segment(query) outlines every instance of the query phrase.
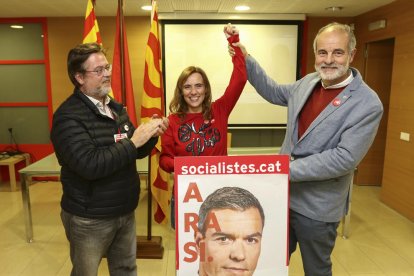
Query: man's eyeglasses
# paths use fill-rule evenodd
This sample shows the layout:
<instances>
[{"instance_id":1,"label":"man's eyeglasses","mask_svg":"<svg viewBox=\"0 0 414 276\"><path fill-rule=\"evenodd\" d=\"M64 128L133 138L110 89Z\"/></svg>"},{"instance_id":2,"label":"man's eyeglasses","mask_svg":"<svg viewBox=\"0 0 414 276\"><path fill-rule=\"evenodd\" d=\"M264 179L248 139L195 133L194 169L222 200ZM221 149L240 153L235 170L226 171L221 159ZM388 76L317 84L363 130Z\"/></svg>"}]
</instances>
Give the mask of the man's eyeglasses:
<instances>
[{"instance_id":1,"label":"man's eyeglasses","mask_svg":"<svg viewBox=\"0 0 414 276\"><path fill-rule=\"evenodd\" d=\"M105 70L109 72L113 71L112 70L112 64L108 64L105 66L101 66L94 69L96 70L87 71L89 70L84 70L84 72L96 73L96 75L100 77L101 76L102 76Z\"/></svg>"}]
</instances>

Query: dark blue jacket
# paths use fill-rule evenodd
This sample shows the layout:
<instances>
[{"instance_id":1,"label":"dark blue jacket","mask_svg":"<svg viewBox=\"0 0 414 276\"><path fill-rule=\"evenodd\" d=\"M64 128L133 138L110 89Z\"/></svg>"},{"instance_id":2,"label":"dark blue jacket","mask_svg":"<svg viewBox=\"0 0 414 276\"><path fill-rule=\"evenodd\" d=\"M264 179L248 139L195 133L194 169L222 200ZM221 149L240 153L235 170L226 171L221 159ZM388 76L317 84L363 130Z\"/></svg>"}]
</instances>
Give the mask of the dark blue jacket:
<instances>
[{"instance_id":1,"label":"dark blue jacket","mask_svg":"<svg viewBox=\"0 0 414 276\"><path fill-rule=\"evenodd\" d=\"M136 158L143 158L148 155L157 142L157 138L152 138L137 150L131 140L125 139L115 143L114 135L118 133L127 133L128 138L132 136L135 129L129 119L125 109L122 105L111 100L109 104L114 115L115 119L102 115L94 104L79 90L75 89L74 93L54 112L51 137L57 157L61 166L61 180L63 188L63 194L61 202L62 209L75 215L88 218L101 218L119 216L134 211L138 204L140 188L140 182L136 167Z\"/></svg>"}]
</instances>

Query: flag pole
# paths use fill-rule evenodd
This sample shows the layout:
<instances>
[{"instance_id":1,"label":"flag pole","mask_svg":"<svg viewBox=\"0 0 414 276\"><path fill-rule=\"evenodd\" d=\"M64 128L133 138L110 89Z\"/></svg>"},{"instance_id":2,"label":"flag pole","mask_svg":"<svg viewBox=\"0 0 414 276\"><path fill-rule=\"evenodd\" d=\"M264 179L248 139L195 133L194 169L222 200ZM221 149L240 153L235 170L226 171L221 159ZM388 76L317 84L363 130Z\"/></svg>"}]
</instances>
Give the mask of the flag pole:
<instances>
[{"instance_id":1,"label":"flag pole","mask_svg":"<svg viewBox=\"0 0 414 276\"><path fill-rule=\"evenodd\" d=\"M126 104L126 99L125 78L124 57L124 37L123 39L124 33L123 31L124 27L123 4L123 0L118 0L119 14L119 24L120 28L119 31L120 37L119 41L120 57L120 63L121 83L121 96L122 102L125 106Z\"/></svg>"},{"instance_id":2,"label":"flag pole","mask_svg":"<svg viewBox=\"0 0 414 276\"><path fill-rule=\"evenodd\" d=\"M148 176L147 180L149 183L149 185L147 185L148 189L148 193L147 220L147 240L151 240L152 238L152 193L151 168L151 158L152 152L151 152L148 159Z\"/></svg>"},{"instance_id":3,"label":"flag pole","mask_svg":"<svg viewBox=\"0 0 414 276\"><path fill-rule=\"evenodd\" d=\"M151 174L152 176L151 170L151 166L152 150L151 152L148 159L148 177L149 185L147 185L148 189L148 197L147 216L147 239L148 241L152 239L152 185ZM151 27L153 15L152 13L155 11L151 10L150 21L150 27ZM151 6L153 6L153 0L151 0Z\"/></svg>"},{"instance_id":4,"label":"flag pole","mask_svg":"<svg viewBox=\"0 0 414 276\"><path fill-rule=\"evenodd\" d=\"M162 245L162 236L152 236L152 187L151 172L152 168L151 164L152 150L148 158L148 168L147 185L148 189L147 198L147 237L141 236L137 236L137 258L156 259L162 259L163 255L164 249ZM117 1L123 1L119 0ZM152 15L151 18L152 21Z\"/></svg>"}]
</instances>

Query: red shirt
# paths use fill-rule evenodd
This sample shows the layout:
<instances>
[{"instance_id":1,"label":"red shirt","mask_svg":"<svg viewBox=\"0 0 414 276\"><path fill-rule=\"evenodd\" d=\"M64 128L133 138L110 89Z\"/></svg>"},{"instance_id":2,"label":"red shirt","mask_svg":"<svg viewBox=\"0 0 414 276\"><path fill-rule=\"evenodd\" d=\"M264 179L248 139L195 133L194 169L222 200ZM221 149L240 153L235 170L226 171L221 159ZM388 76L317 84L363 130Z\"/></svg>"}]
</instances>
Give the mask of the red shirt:
<instances>
[{"instance_id":1,"label":"red shirt","mask_svg":"<svg viewBox=\"0 0 414 276\"><path fill-rule=\"evenodd\" d=\"M334 100L335 98L346 86L344 87L333 89L324 89L320 81L315 87L302 109L299 115L299 119L298 138L302 137L302 136L306 131L311 124L330 102Z\"/></svg>"},{"instance_id":2,"label":"red shirt","mask_svg":"<svg viewBox=\"0 0 414 276\"><path fill-rule=\"evenodd\" d=\"M169 115L169 127L161 138L162 145L162 149L160 157L160 164L161 168L168 172L174 172L174 156L214 156L227 155L227 141L228 119L230 114L242 92L247 80L247 75L244 56L239 48L235 47L236 53L232 60L234 66L230 81L228 86L222 97L212 103L211 107L212 111L212 119L208 121L204 120L202 113L189 113L182 119L175 114ZM229 43L238 42L238 36L233 36L228 39Z\"/></svg>"}]
</instances>

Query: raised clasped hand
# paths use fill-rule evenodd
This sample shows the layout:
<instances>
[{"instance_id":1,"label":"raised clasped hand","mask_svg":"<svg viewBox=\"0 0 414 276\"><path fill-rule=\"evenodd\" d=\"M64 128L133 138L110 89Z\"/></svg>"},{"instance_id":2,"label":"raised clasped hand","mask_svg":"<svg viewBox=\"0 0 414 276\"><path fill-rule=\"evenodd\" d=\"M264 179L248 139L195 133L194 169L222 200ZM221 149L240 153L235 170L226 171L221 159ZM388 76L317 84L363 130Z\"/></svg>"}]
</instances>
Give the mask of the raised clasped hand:
<instances>
[{"instance_id":1,"label":"raised clasped hand","mask_svg":"<svg viewBox=\"0 0 414 276\"><path fill-rule=\"evenodd\" d=\"M225 24L223 31L226 37L227 38L228 38L233 35L235 35L239 33L237 28L230 23L229 22L226 26Z\"/></svg>"}]
</instances>

